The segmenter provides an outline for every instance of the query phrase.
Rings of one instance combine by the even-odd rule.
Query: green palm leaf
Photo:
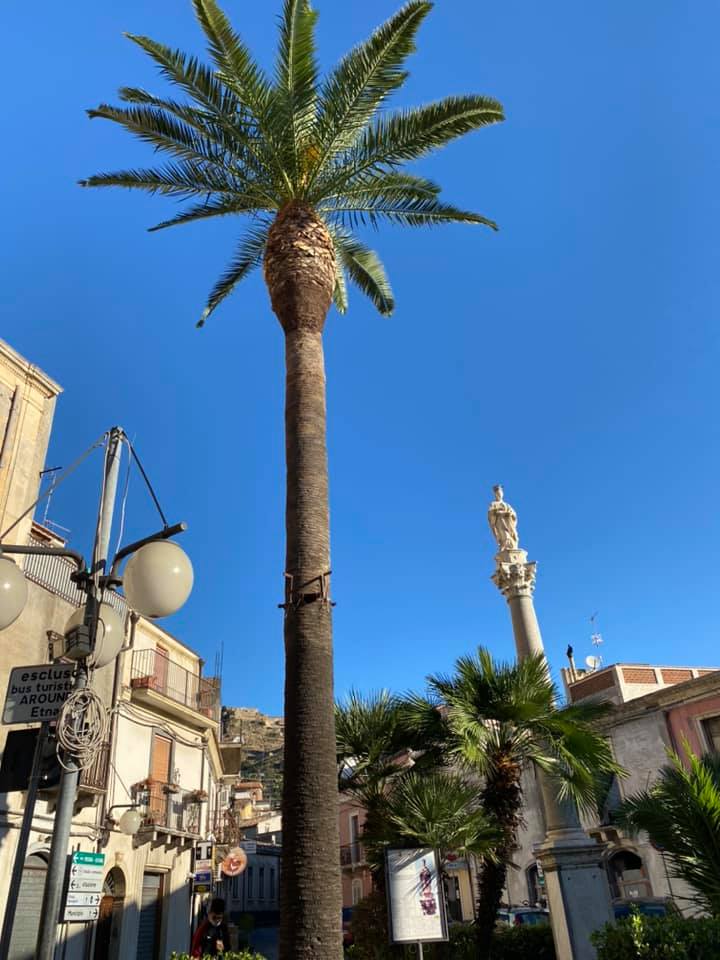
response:
[[[211,291],[205,308],[196,326],[202,328],[208,318],[220,304],[247,275],[261,263],[267,241],[269,225],[266,223],[250,230],[240,243],[233,259],[223,275],[219,279]]]
[[[393,294],[383,266],[377,254],[339,226],[328,223],[328,228],[334,241],[336,259],[351,280],[362,292],[366,294],[383,316],[391,316],[395,305]]]
[[[360,130],[371,118],[382,102],[403,83],[407,76],[401,65],[414,50],[414,39],[423,20],[433,6],[429,3],[413,0],[377,29],[368,40],[351,51],[330,74],[324,84],[320,98],[318,129],[319,152],[315,168],[320,173],[330,158],[351,146]]]

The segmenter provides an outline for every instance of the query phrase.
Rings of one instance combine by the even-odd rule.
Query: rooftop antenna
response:
[[[52,488],[54,475],[62,471],[63,467],[58,466],[51,468],[47,468],[39,472],[39,476],[42,481],[45,476],[50,476],[51,481],[50,485],[51,489],[46,498],[44,512],[42,521],[42,525],[50,530],[54,528],[68,534],[70,530],[48,519],[49,508],[53,493]]]
[[[602,664],[603,658],[599,653],[599,649],[603,642],[603,637],[597,629],[596,620],[599,612],[595,612],[590,618],[591,630],[592,630],[590,639],[593,646],[598,649],[598,655],[586,658],[586,662],[591,670],[595,670]],[[590,665],[589,661],[593,659],[594,665]]]

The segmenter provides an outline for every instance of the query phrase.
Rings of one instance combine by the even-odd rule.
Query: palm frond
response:
[[[187,197],[217,194],[231,196],[237,196],[237,186],[226,177],[207,167],[191,161],[183,161],[164,165],[158,168],[139,168],[95,175],[79,181],[80,185],[86,187],[97,187],[118,186],[130,189],[139,189],[147,192],[182,197]]]
[[[369,170],[380,169],[416,160],[430,152],[441,148],[453,140],[485,126],[500,122],[504,119],[503,108],[499,102],[486,96],[470,95],[458,97],[451,97],[417,108],[401,110],[381,117],[365,129],[342,163],[338,174],[330,174],[329,180],[331,185]]]
[[[336,276],[336,281],[333,296],[333,303],[340,314],[343,315],[347,312],[348,306],[348,300],[347,283],[344,270],[336,258],[335,264]]]
[[[460,209],[432,198],[403,197],[399,195],[386,197],[377,195],[364,201],[358,198],[327,205],[322,205],[319,209],[332,218],[349,227],[368,224],[376,228],[382,220],[405,226],[429,226],[447,223],[470,223],[481,224],[497,230],[497,224],[478,214]]]
[[[278,117],[287,127],[291,143],[291,157],[294,169],[294,181],[297,188],[304,181],[308,167],[312,161],[312,151],[308,150],[316,118],[317,106],[317,66],[314,33],[318,15],[307,0],[284,0],[276,67],[276,81]]]
[[[193,205],[167,220],[161,222],[149,228],[149,232],[156,232],[174,226],[214,217],[254,212],[259,210],[266,209],[262,198],[251,194],[247,196],[222,197],[215,199],[208,199]]]
[[[350,147],[361,129],[371,118],[382,102],[405,81],[407,74],[401,67],[415,48],[414,40],[419,27],[433,5],[423,0],[412,0],[373,32],[370,38],[349,52],[330,74],[323,85],[319,103],[318,137],[319,149],[314,171],[319,174],[334,155]]]
[[[240,243],[233,259],[223,275],[219,279],[211,291],[205,308],[196,326],[202,328],[208,318],[226,297],[232,292],[236,285],[260,264],[264,253],[268,235],[269,223],[264,223],[248,231]]]
[[[236,165],[233,171],[232,161],[218,145],[163,109],[147,106],[135,106],[123,109],[103,104],[86,112],[91,119],[99,118],[109,120],[117,123],[142,140],[159,149],[181,158],[218,167],[234,177],[239,171]]]
[[[194,99],[221,114],[230,115],[242,106],[233,93],[219,80],[211,69],[204,65],[196,58],[157,42],[147,37],[125,33],[126,37],[146,52],[157,64],[162,75],[174,85],[179,86]]]
[[[716,916],[720,916],[720,756],[716,754],[697,758],[685,744],[686,765],[677,753],[670,752],[670,763],[661,770],[658,780],[650,789],[637,793],[626,799],[614,816],[615,822],[635,834],[642,830],[648,833],[652,841],[663,849],[673,874],[689,883],[697,892],[697,903]]]
[[[379,257],[374,251],[367,247],[340,226],[327,222],[328,228],[334,242],[336,261],[340,263],[349,278],[373,303],[383,316],[390,316],[395,308],[394,299],[390,285]]]

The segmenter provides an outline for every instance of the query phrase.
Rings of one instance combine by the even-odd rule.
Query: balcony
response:
[[[349,844],[341,845],[340,850],[340,861],[341,867],[348,867],[352,868],[366,865],[366,861],[364,848],[361,843],[357,841]]]
[[[189,671],[153,649],[133,651],[131,674],[132,697],[151,707],[202,729],[220,723],[220,687],[218,678],[203,678]]]
[[[164,835],[186,842],[192,842],[201,835],[201,823],[202,803],[198,800],[196,791],[181,790],[174,785],[148,781],[147,785],[133,791],[136,802],[146,809],[141,827],[151,831],[155,836]]]

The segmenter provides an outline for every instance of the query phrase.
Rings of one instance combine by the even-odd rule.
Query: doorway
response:
[[[96,927],[94,954],[94,960],[118,960],[120,953],[120,943],[125,891],[125,880],[122,871],[117,867],[113,867],[106,876],[103,887],[102,896],[99,906],[99,914]]]

